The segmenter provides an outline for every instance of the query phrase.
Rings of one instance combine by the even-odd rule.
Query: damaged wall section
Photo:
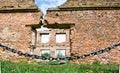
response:
[[[64,56],[69,56],[70,54],[70,48],[71,50],[70,43],[70,36],[71,36],[70,32],[71,32],[70,30],[71,26],[67,24],[63,25],[56,25],[58,26],[54,25],[48,25],[43,27],[47,28],[45,30],[41,30],[45,28],[42,27],[42,29],[37,29],[37,39],[36,50],[35,48],[34,53],[38,55],[42,55],[43,53],[43,51],[47,53],[49,52],[50,54],[50,56],[54,57],[58,57],[56,56],[60,53]]]
[[[71,30],[73,30],[74,36],[73,35],[70,45],[71,43],[71,53],[75,55],[81,55],[87,53],[93,52],[100,49],[107,47],[107,46],[117,42],[120,40],[119,34],[120,36],[120,18],[119,20],[120,11],[119,0],[116,0],[116,2],[108,1],[103,1],[101,2],[94,0],[91,3],[90,0],[84,1],[82,3],[78,4],[80,0],[68,0],[66,3],[61,6],[55,8],[51,8],[47,10],[47,14],[46,14],[45,18],[48,24],[46,25],[56,24],[56,25],[60,24],[69,23],[74,23],[75,25],[75,27]],[[86,58],[78,61],[81,62],[93,62],[94,60],[98,60],[102,62],[103,63],[120,63],[120,47],[116,47],[118,48],[112,50],[109,52],[104,53],[97,56]]]

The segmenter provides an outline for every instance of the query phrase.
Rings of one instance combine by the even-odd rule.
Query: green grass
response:
[[[0,61],[1,63],[0,62],[1,66],[1,73],[119,73],[119,65],[115,64],[113,65],[109,65],[105,64],[103,65],[97,64],[99,65],[95,64],[69,64],[71,63],[61,64],[60,66],[60,64],[56,62],[52,62],[44,63],[46,62],[35,63],[37,62],[29,64],[26,62],[20,62],[16,63],[8,61]]]

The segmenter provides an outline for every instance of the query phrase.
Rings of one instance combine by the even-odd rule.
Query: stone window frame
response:
[[[64,45],[69,46],[70,45],[69,41],[70,43],[70,33],[69,29],[64,29],[66,30],[62,29],[51,29],[49,30],[41,31],[37,31],[37,35],[36,46],[41,47],[45,46],[43,47],[51,46],[66,46]],[[66,42],[60,43],[56,43],[56,36],[55,38],[56,33],[65,33],[66,35]],[[39,38],[41,38],[40,34],[43,34],[46,33],[44,34],[49,33],[50,35],[50,41],[47,43],[41,43],[41,39]]]

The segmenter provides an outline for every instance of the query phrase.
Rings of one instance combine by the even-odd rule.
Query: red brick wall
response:
[[[16,13],[12,12],[14,13],[0,13],[0,24],[9,24],[16,25],[23,24],[27,25],[32,24],[37,24],[41,21],[38,20],[40,20],[40,16],[42,16],[42,13],[38,12],[28,12]]]
[[[18,4],[20,6],[24,5],[22,6],[26,5],[33,4],[33,0],[0,0],[0,6],[15,6],[16,7],[17,6],[18,8]]]
[[[31,27],[27,27],[26,25],[38,25],[40,21],[40,16],[42,16],[42,13],[40,12],[24,12],[20,13],[0,13],[0,42],[1,40],[4,44],[8,45],[7,44],[12,47],[22,50],[22,49],[24,50],[28,50],[28,48],[30,44],[32,39],[31,38],[32,34]]]
[[[75,25],[74,32],[74,36],[72,38],[72,53],[81,55],[82,54],[92,52],[108,46],[119,41],[120,41],[120,17],[120,11],[118,10],[85,10],[79,11],[79,10],[77,11],[48,11],[47,15],[46,16],[47,21],[51,24],[56,22],[59,23],[74,23]],[[86,58],[87,60],[85,61],[92,61],[96,59],[100,60],[100,61],[105,63],[106,62],[111,62],[120,63],[120,47],[115,48],[117,49],[112,50],[109,52],[102,54],[98,56],[92,57],[89,59],[90,58]]]
[[[41,21],[40,21],[42,14],[42,13],[37,7],[34,2],[34,0],[0,0],[0,42],[4,43],[3,44],[16,49],[19,50],[27,52],[31,51],[30,50],[29,48],[31,43],[33,46],[32,41],[32,37],[33,29],[31,28],[36,27],[40,27],[37,25],[39,25]],[[13,56],[16,57],[13,55],[17,55],[12,53],[11,53],[7,51],[2,51],[2,49],[0,46],[0,59],[1,57],[4,58],[13,58]],[[18,59],[20,57],[19,55]]]

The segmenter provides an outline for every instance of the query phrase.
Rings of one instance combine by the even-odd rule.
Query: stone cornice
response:
[[[17,9],[13,8],[8,8],[10,9],[0,9],[0,13],[7,13],[11,12],[9,13],[22,12],[39,12],[41,11],[37,8],[15,8]]]
[[[56,8],[50,8],[46,11],[73,11],[86,10],[120,10],[120,7],[116,6],[112,7],[114,6],[110,7],[66,7],[58,8],[60,7]]]

